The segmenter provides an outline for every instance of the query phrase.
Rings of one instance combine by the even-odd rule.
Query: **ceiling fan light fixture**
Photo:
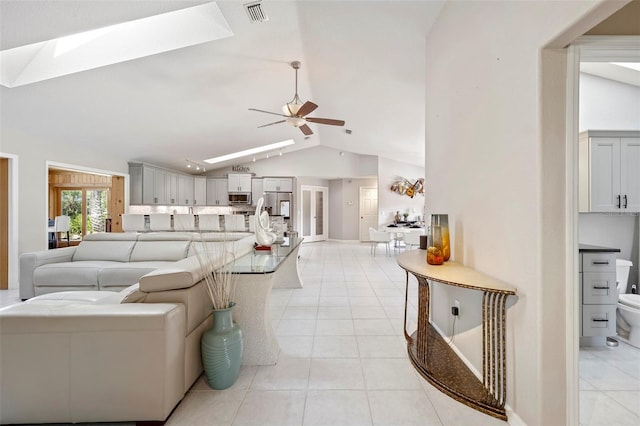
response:
[[[285,115],[292,116],[296,116],[298,112],[302,106],[302,103],[299,103],[292,102],[285,104],[282,108],[282,110]]]
[[[287,123],[295,127],[299,127],[305,124],[306,124],[306,120],[304,118],[296,117],[290,117],[286,119],[286,121]]]

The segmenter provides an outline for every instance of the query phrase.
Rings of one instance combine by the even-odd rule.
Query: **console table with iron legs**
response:
[[[397,262],[406,272],[406,287],[404,321],[404,333],[409,357],[416,370],[428,381],[442,392],[472,408],[500,419],[507,420],[505,408],[506,396],[506,301],[509,295],[516,295],[516,289],[510,285],[453,261],[438,266],[426,264],[426,250],[414,250],[398,255]],[[430,281],[482,292],[482,378],[478,378],[456,354],[442,336],[435,330],[430,321]],[[418,280],[418,313],[417,330],[410,336],[406,330],[409,272]]]

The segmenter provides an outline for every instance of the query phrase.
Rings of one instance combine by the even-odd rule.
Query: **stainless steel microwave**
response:
[[[228,196],[229,204],[251,204],[251,193],[229,193]]]

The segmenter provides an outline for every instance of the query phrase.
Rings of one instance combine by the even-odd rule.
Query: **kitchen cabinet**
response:
[[[616,336],[616,313],[618,297],[616,278],[616,260],[619,250],[580,245],[580,256],[579,274],[580,282],[580,328],[581,344],[585,346],[596,345],[604,345],[606,336]]]
[[[263,181],[263,188],[264,192],[293,192],[293,179],[289,177],[290,178],[270,177],[265,177]]]
[[[166,204],[175,205],[179,204],[178,188],[178,184],[179,178],[178,174],[167,171],[165,174],[165,196]]]
[[[207,178],[203,176],[195,176],[194,179],[194,187],[193,206],[203,206],[207,205],[207,199],[206,201],[207,194],[206,190],[207,186]]]
[[[163,205],[167,204],[167,189],[166,191],[167,174],[164,170],[146,166],[143,166],[142,177],[142,204],[147,205],[157,205],[155,204]]]
[[[130,205],[191,205],[194,194],[194,183],[193,176],[142,163],[129,163],[130,183]]]
[[[194,195],[194,177],[187,175],[178,175],[178,189],[177,202],[176,204],[189,206],[193,205]]]
[[[143,204],[143,169],[142,164],[129,164],[130,186],[130,205],[139,205]]]
[[[580,212],[640,212],[640,131],[587,131],[580,134],[579,149],[579,204]]]
[[[208,206],[229,206],[228,197],[228,182],[226,178],[207,178],[206,187],[206,198]]]
[[[252,185],[252,203],[254,206],[257,205],[258,200],[263,197],[264,193],[264,179],[262,178],[253,178],[251,183]]]
[[[252,174],[228,174],[228,192],[230,193],[237,192],[248,193],[252,191],[251,182]]]

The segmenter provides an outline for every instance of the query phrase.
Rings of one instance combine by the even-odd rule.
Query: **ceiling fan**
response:
[[[327,125],[342,126],[346,123],[342,120],[322,118],[308,117],[307,115],[314,111],[319,106],[309,101],[303,103],[299,97],[297,92],[298,74],[298,70],[302,64],[298,61],[290,62],[291,67],[295,70],[295,93],[293,99],[283,106],[283,113],[277,113],[253,108],[249,108],[249,110],[285,117],[285,119],[259,126],[259,128],[282,123],[287,123],[300,129],[304,135],[308,136],[313,134],[312,130],[306,123],[308,122]]]

